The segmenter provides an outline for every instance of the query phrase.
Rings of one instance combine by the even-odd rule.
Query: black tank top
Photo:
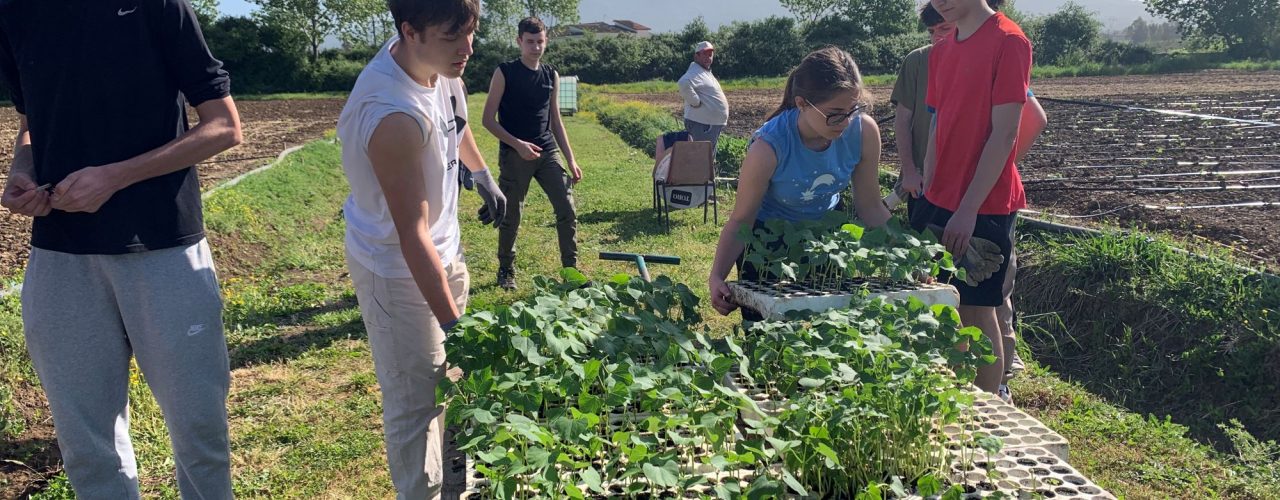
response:
[[[546,151],[558,149],[549,125],[551,99],[555,98],[555,71],[549,64],[541,63],[537,71],[529,69],[519,58],[499,65],[506,85],[499,105],[498,116],[499,124],[508,132],[517,138],[534,144]],[[511,147],[502,142],[501,149],[507,149]]]

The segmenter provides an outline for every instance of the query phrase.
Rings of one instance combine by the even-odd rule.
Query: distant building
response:
[[[629,35],[641,37],[647,37],[652,36],[652,29],[644,25],[628,20],[615,20],[611,23],[596,22],[557,26],[552,29],[552,36],[558,38],[578,38],[590,35],[598,37],[608,37],[624,35]]]

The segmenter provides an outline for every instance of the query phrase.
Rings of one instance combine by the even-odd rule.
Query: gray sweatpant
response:
[[[65,467],[76,494],[81,499],[117,499],[140,498],[136,464],[129,433],[128,400],[130,358],[134,356],[159,405],[170,434],[180,495],[189,499],[232,499],[226,403],[230,383],[229,364],[221,316],[222,302],[208,243],[203,240],[191,246],[120,255],[76,255],[33,248],[28,264],[21,296],[25,338],[31,359],[48,398]]]
[[[684,125],[694,141],[706,141],[711,142],[713,151],[718,147],[718,139],[726,125],[709,125],[687,119],[684,120]]]

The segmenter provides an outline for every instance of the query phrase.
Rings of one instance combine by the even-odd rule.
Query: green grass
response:
[[[1248,60],[1244,61],[1239,61],[1229,62],[1221,64],[1220,68],[1241,71],[1280,71],[1280,60]]]
[[[1115,494],[1130,498],[1242,498],[1267,499],[1280,497],[1280,480],[1275,474],[1280,454],[1274,442],[1240,454],[1224,454],[1190,437],[1187,427],[1163,418],[1131,412],[1089,392],[1077,383],[1064,382],[1059,376],[1033,361],[1025,373],[1010,384],[1019,407],[1036,417],[1070,441],[1070,463],[1097,483]]]
[[[206,203],[206,219],[223,280],[233,377],[230,405],[233,459],[237,495],[242,498],[385,498],[392,495],[381,442],[380,406],[370,355],[342,257],[340,205],[347,189],[339,167],[339,145],[318,141],[289,157],[282,164],[212,196]],[[1073,464],[1115,493],[1135,498],[1181,496],[1186,493],[1267,498],[1248,489],[1250,483],[1263,483],[1276,462],[1266,460],[1265,445],[1248,460],[1232,458],[1187,437],[1182,427],[1127,411],[1036,367],[1015,387],[1024,404],[1073,441]],[[652,266],[651,271],[670,275],[703,295],[719,226],[701,221],[700,211],[675,212],[673,232],[664,235],[650,206],[650,159],[583,114],[565,120],[586,179],[576,188],[582,271],[595,279],[635,271],[631,264],[598,261],[594,256],[601,250],[677,255],[685,259],[681,266]],[[472,218],[480,202],[472,192],[462,195],[463,239],[472,278],[472,310],[511,302],[527,295],[534,274],[554,275],[558,270],[553,213],[541,190],[531,189],[518,246],[519,291],[509,292],[495,287],[497,229],[481,225]],[[132,384],[134,435],[146,497],[176,498],[171,458],[162,418],[140,376]],[[16,299],[0,301],[0,366],[6,387],[35,383],[25,359]],[[716,332],[729,332],[737,319],[717,316],[704,304],[701,309]],[[496,161],[497,142],[478,128],[474,131],[488,160]],[[45,498],[69,498],[65,477],[54,477]],[[471,97],[472,112],[478,113],[483,96]]]

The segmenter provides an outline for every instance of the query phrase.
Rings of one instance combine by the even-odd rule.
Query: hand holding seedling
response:
[[[81,212],[94,213],[122,187],[112,165],[87,167],[72,173],[56,185],[50,198],[52,208],[68,212]]]
[[[2,196],[0,196],[0,205],[14,213],[34,217],[47,215],[52,209],[48,190],[49,185],[37,186],[34,180],[27,173],[12,171],[10,175]]]

